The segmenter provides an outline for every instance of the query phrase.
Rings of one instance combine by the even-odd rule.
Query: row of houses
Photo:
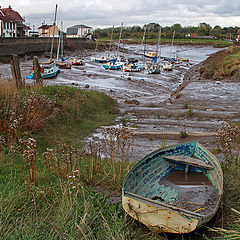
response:
[[[39,27],[37,32],[33,31],[31,31],[31,28],[25,24],[25,21],[18,12],[13,10],[10,5],[8,8],[1,8],[1,5],[0,7],[0,37],[23,37],[28,36],[47,37],[51,37],[54,35],[55,37],[59,36],[60,30],[56,25],[51,25],[43,24]],[[93,36],[93,28],[85,25],[80,24],[82,25],[77,25],[67,28],[66,37],[77,38],[87,38],[91,39]]]
[[[92,39],[93,35],[93,28],[82,24],[81,25],[77,25],[67,28],[66,37],[69,38],[87,38]],[[36,35],[39,37],[47,37],[58,36],[60,32],[60,29],[55,25],[50,25],[44,24],[38,28],[38,32],[35,32],[35,36]]]

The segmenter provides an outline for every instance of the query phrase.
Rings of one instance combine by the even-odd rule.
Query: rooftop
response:
[[[67,28],[67,33],[65,34],[70,35],[77,35],[77,33],[79,28],[91,29],[93,28],[82,24],[79,25],[77,25]]]
[[[10,5],[8,8],[1,8],[1,7],[0,5],[0,10],[3,14],[11,19],[12,19],[12,21],[20,22],[24,22],[25,21],[18,12],[13,10]]]

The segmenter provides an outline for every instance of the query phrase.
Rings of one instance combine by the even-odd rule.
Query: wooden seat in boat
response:
[[[199,159],[191,157],[186,156],[182,156],[183,155],[179,156],[165,156],[163,157],[166,161],[167,160],[177,163],[184,164],[191,166],[198,167],[205,169],[209,169],[208,170],[214,169],[214,166],[211,165],[204,162]]]

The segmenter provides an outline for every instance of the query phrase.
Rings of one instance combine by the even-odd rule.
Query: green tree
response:
[[[208,35],[208,33],[207,29],[206,29],[203,27],[198,27],[196,31],[197,35]]]
[[[209,34],[211,30],[212,29],[210,25],[206,23],[200,23],[198,26],[197,30],[197,34],[199,32],[204,33],[204,35],[209,35]]]
[[[175,23],[177,24],[172,25],[171,28],[173,31],[177,31],[181,32],[182,28],[181,24]]]
[[[158,32],[160,25],[157,23],[148,23],[150,24],[146,24],[145,23],[144,28],[147,28],[148,31],[153,32]]]
[[[219,26],[217,25],[212,29],[211,34],[212,35],[217,36],[219,38],[222,33],[222,28]]]

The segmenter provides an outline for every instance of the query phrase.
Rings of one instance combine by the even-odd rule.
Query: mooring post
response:
[[[18,89],[22,88],[23,86],[23,82],[21,77],[21,73],[19,63],[19,59],[17,55],[12,55],[11,64],[12,78],[14,82],[15,82]]]
[[[41,72],[41,70],[39,62],[39,58],[36,56],[34,56],[33,59],[33,77],[36,82],[37,85],[42,85]]]

